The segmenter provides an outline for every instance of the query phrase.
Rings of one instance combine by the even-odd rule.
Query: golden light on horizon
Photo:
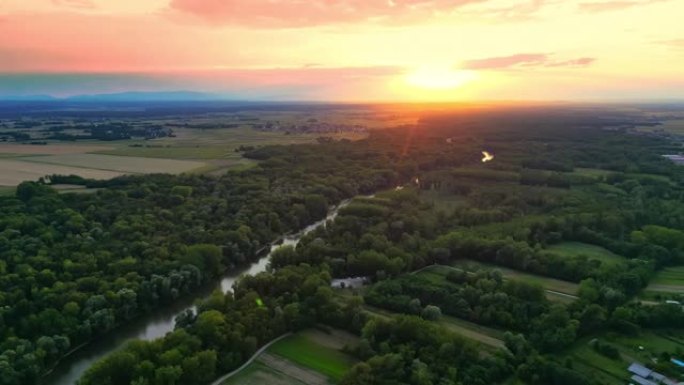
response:
[[[459,70],[443,66],[422,66],[407,74],[405,79],[406,83],[414,87],[432,90],[446,90],[458,88],[467,84],[477,79],[477,73],[473,71]]]

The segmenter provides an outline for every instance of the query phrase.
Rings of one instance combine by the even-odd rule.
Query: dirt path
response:
[[[231,372],[221,377],[214,381],[211,385],[218,385],[227,379],[233,376],[245,368],[255,360],[261,354],[272,345],[277,342],[289,336],[293,333],[287,333],[269,342],[256,351],[252,357],[246,361],[243,365]]]
[[[647,290],[664,292],[675,293],[684,293],[684,285],[676,285],[656,284],[651,284],[645,289]]]

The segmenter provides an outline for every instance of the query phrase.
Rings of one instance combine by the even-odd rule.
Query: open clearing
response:
[[[305,335],[299,334],[295,334],[276,343],[268,349],[268,352],[285,358],[299,365],[321,373],[336,381],[341,379],[344,374],[354,363],[353,358],[335,349],[317,343],[313,340]]]
[[[480,268],[498,269],[502,273],[505,279],[512,279],[540,285],[547,290],[573,296],[577,294],[579,287],[579,285],[575,283],[523,272],[500,266],[487,264],[471,260],[460,260],[451,265],[468,271]],[[448,271],[445,271],[441,274],[448,274]]]
[[[341,347],[358,343],[358,337],[343,331],[334,329],[327,332],[316,329],[309,329],[287,337],[273,344],[251,364],[232,377],[224,381],[221,385],[298,385],[302,384],[313,385],[330,385],[340,380],[348,369],[356,362],[354,358],[340,351]]]
[[[449,330],[472,341],[483,344],[486,347],[492,347],[498,349],[504,348],[505,345],[501,338],[504,332],[453,317],[443,315],[437,322],[439,324]],[[390,318],[404,314],[382,309],[368,305],[363,306],[365,311],[374,316],[385,318]]]
[[[0,143],[0,154],[5,154],[9,156],[43,155],[79,154],[100,151],[105,151],[111,149],[113,146],[108,146],[93,144],[93,142],[86,143],[60,144],[34,145],[10,143]]]
[[[241,147],[255,147],[278,144],[316,143],[317,138],[323,136],[335,139],[346,139],[355,140],[364,138],[367,134],[357,133],[304,133],[264,132],[245,127],[236,128],[197,129],[178,127],[173,129],[176,136],[149,140],[136,139],[107,142],[89,141],[70,143],[55,142],[44,145],[35,145],[12,143],[0,143],[0,186],[15,186],[24,181],[33,181],[50,174],[78,175],[85,178],[100,179],[108,179],[125,174],[166,173],[179,173],[190,172],[216,175],[231,170],[251,167],[257,163],[243,157],[241,152],[235,151]]]
[[[684,294],[684,266],[679,266],[677,267],[669,267],[659,271],[651,281],[649,285],[646,289],[648,291],[675,293],[680,293]]]
[[[22,158],[25,162],[30,162],[60,165],[121,172],[126,173],[179,173],[188,172],[206,165],[200,162],[168,159],[156,159],[133,157],[124,157],[108,155],[92,154],[66,154],[62,155],[39,156]]]
[[[624,263],[626,259],[602,247],[580,242],[560,242],[562,243],[555,244],[547,248],[546,250],[562,256],[574,257],[582,255],[586,256],[590,259],[598,260],[608,265],[614,265]]]
[[[102,170],[54,164],[43,164],[31,162],[27,162],[11,159],[0,159],[0,186],[15,186],[24,181],[30,180],[34,181],[47,175],[55,174],[70,175],[72,174],[81,176],[85,178],[98,179],[110,179],[124,174],[124,172],[108,170]]]
[[[253,147],[271,145],[284,145],[306,143],[315,143],[317,138],[324,136],[336,139],[348,139],[355,140],[363,138],[365,134],[346,133],[334,134],[300,133],[286,134],[282,132],[263,132],[249,128],[201,129],[174,128],[175,138],[161,138],[149,141],[138,140],[121,142],[116,148],[104,150],[98,153],[113,155],[178,159],[233,159],[240,158],[241,154],[235,151],[241,146],[248,147]]]
[[[588,168],[575,168],[573,172],[573,174],[589,177],[598,178],[606,176],[616,172],[613,171],[600,169]]]
[[[638,336],[626,336],[613,333],[597,336],[601,343],[608,343],[617,348],[620,354],[620,359],[612,359],[602,355],[595,351],[589,342],[595,337],[585,337],[575,342],[565,355],[573,360],[576,367],[581,369],[587,374],[608,384],[626,384],[630,378],[626,368],[631,362],[652,363],[652,358],[657,358],[662,352],[673,352],[684,349],[684,342],[681,337],[681,331],[666,331],[660,332],[642,331]],[[678,340],[675,335],[680,335]]]
[[[675,285],[684,286],[684,266],[679,266],[675,267],[669,267],[662,270],[657,273],[651,282],[656,284],[665,285]]]
[[[307,383],[301,381],[284,373],[271,368],[267,365],[259,360],[257,360],[239,373],[223,382],[222,385],[307,385]]]

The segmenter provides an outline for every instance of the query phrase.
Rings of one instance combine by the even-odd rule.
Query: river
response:
[[[180,313],[188,309],[194,308],[194,304],[198,299],[205,298],[218,288],[225,292],[232,290],[232,286],[241,275],[248,274],[252,275],[265,271],[273,251],[285,245],[296,246],[302,237],[317,228],[325,225],[328,220],[333,220],[337,215],[340,209],[348,205],[351,200],[345,200],[331,210],[325,218],[307,227],[296,234],[282,236],[282,242],[272,245],[269,253],[262,257],[248,266],[227,272],[221,280],[205,286],[191,295],[179,300],[168,306],[159,308],[150,313],[117,328],[106,335],[81,348],[62,360],[56,368],[42,380],[43,385],[73,385],[92,364],[107,355],[123,347],[126,342],[136,339],[147,340],[155,339],[163,336],[174,329],[175,317]]]

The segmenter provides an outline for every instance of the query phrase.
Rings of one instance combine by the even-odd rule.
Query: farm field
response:
[[[598,260],[608,265],[614,265],[626,262],[626,259],[602,247],[580,242],[560,242],[562,243],[555,244],[547,248],[547,250],[556,254],[563,256],[573,257],[583,255],[593,259]]]
[[[296,334],[278,342],[268,349],[268,352],[285,358],[295,363],[323,374],[336,381],[342,378],[344,374],[353,364],[353,359],[349,356],[339,351],[328,346],[321,345],[308,336],[301,334]]]
[[[190,129],[186,128],[177,128],[173,130],[177,137],[169,138],[161,138],[150,141],[141,140],[120,142],[115,148],[101,151],[101,153],[114,155],[171,158],[194,159],[213,159],[232,158],[240,155],[234,151],[240,147],[273,145],[277,144],[282,145],[306,143],[315,143],[317,138],[324,136],[339,140],[344,138],[352,140],[364,138],[366,134],[348,133],[333,134],[299,133],[286,134],[282,132],[265,132],[247,128]]]
[[[505,279],[513,279],[540,285],[545,289],[564,294],[574,296],[578,291],[579,285],[575,283],[537,275],[530,274],[500,266],[488,264],[470,260],[460,260],[451,265],[454,267],[461,268],[467,270],[472,270],[484,267],[497,269],[502,272]],[[443,274],[447,274],[449,272],[444,270]]]
[[[34,155],[51,155],[74,154],[78,154],[109,150],[113,146],[96,144],[101,142],[89,141],[91,142],[73,143],[65,144],[57,143],[42,145],[35,145],[11,143],[0,143],[0,157],[10,157]]]
[[[303,385],[307,385],[306,383],[301,381],[296,378],[271,368],[260,360],[257,360],[234,376],[222,382],[222,385]]]
[[[665,120],[661,125],[655,126],[640,126],[634,128],[639,131],[646,132],[663,131],[675,134],[684,134],[684,119],[673,119],[671,120]]]
[[[428,190],[426,191],[421,191],[420,196],[421,201],[432,204],[435,209],[449,212],[460,206],[462,206],[467,202],[463,197],[456,194],[445,193],[435,190]]]
[[[676,267],[669,267],[659,271],[651,281],[649,285],[646,289],[648,291],[655,291],[676,293],[680,293],[684,294],[684,266],[680,266]]]
[[[332,329],[329,333],[314,329],[309,329],[287,337],[277,342],[270,347],[245,369],[223,382],[222,385],[244,384],[251,385],[298,385],[302,384],[313,385],[330,385],[340,380],[344,374],[355,362],[354,358],[340,351],[345,345],[358,343],[358,337],[342,331]]]
[[[179,127],[174,129],[175,137],[166,137],[149,140],[136,139],[105,142],[91,140],[71,143],[55,142],[39,145],[12,143],[0,143],[0,186],[15,186],[24,181],[33,181],[50,174],[72,174],[94,179],[108,179],[125,174],[134,173],[174,173],[193,172],[217,175],[232,169],[243,169],[256,165],[254,161],[244,158],[238,149],[277,144],[315,143],[319,137],[324,136],[339,139],[357,140],[367,136],[362,133],[332,133],[328,134],[306,133],[263,132],[246,127],[233,128],[200,129]]]
[[[12,159],[0,159],[0,186],[15,186],[24,181],[29,180],[36,180],[47,175],[56,174],[70,175],[72,174],[81,176],[85,178],[100,179],[107,179],[116,177],[124,174],[124,172],[111,170],[93,169],[56,164],[52,164],[29,162]]]
[[[155,159],[136,157],[126,157],[96,154],[65,154],[63,155],[35,156],[22,158],[22,161],[36,163],[61,165],[75,167],[84,167],[89,169],[113,171],[124,173],[178,173],[189,172],[206,165],[200,162],[183,160],[163,159]]]
[[[475,342],[481,343],[486,346],[499,349],[505,347],[504,343],[501,339],[503,334],[501,331],[480,325],[453,317],[442,315],[437,322],[442,326],[451,331],[466,338]],[[384,318],[390,318],[404,314],[398,313],[368,305],[364,305],[364,310],[372,315]]]
[[[502,339],[503,333],[498,330],[475,324],[471,322],[459,319],[454,317],[443,315],[440,319],[439,323],[448,329],[467,338],[474,340],[494,348],[503,349],[505,345]]]
[[[658,359],[663,352],[675,352],[684,350],[684,340],[675,338],[667,332],[657,332],[645,331],[635,336],[628,336],[611,333],[594,337],[586,337],[579,340],[563,355],[570,358],[588,374],[600,379],[607,384],[624,384],[630,379],[626,368],[633,362],[639,362],[643,364],[652,364],[654,359]],[[591,346],[591,341],[596,338],[602,343],[610,344],[618,350],[620,357],[615,359],[607,357],[599,353]]]
[[[597,178],[604,177],[614,172],[613,171],[600,169],[586,168],[575,168],[573,172],[573,174],[580,175],[578,176],[583,176]]]

